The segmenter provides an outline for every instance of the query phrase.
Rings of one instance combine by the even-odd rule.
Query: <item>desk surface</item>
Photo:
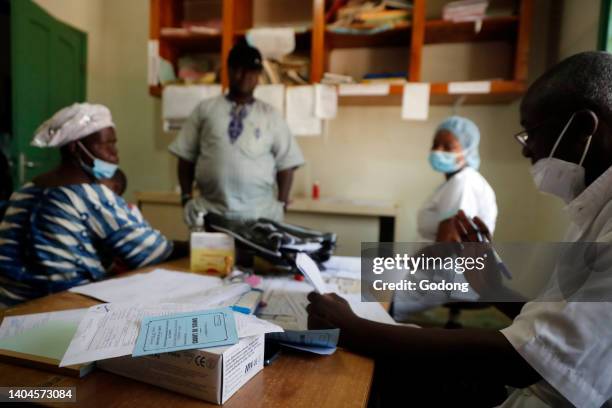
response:
[[[318,200],[313,200],[309,198],[298,197],[292,199],[290,204],[287,209],[288,212],[299,212],[328,214],[349,215],[379,217],[395,217],[397,213],[397,204],[389,201],[369,200],[355,200],[335,198],[322,198]],[[179,193],[171,192],[160,192],[149,191],[145,192],[136,192],[135,196],[138,203],[174,204],[180,206],[180,197]]]
[[[223,407],[364,407],[367,403],[375,363],[370,359],[339,349],[332,356],[322,356],[286,351],[271,365],[265,368],[233,395]],[[72,407],[76,406],[99,407],[133,407],[137,406],[156,407],[174,406],[187,408],[192,407],[218,406],[97,369],[84,378],[79,379],[34,369],[0,363],[0,386],[36,386],[77,387],[77,404],[67,403],[62,405]],[[70,309],[95,305],[97,301],[74,293],[62,292],[22,304],[3,313],[11,315]],[[158,267],[177,270],[187,270],[187,260],[180,260],[143,269],[141,273]],[[63,404],[49,404],[59,406]]]

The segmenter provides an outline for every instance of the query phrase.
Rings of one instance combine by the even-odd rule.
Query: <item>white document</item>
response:
[[[82,319],[76,333],[69,346],[61,362],[60,367],[128,355],[132,354],[139,333],[141,320],[145,317],[166,316],[177,313],[198,311],[207,309],[197,305],[166,303],[151,305],[116,303],[96,305],[90,308]],[[269,322],[258,322],[256,317],[234,313],[239,338],[271,332],[283,331],[281,328]]]
[[[293,28],[256,28],[248,30],[246,37],[249,44],[257,48],[261,53],[264,58],[269,58],[278,59],[293,52],[295,48],[295,32]]]
[[[338,102],[338,94],[336,86],[317,84],[315,86],[315,116],[321,119],[332,119],[337,116]]]
[[[259,310],[258,316],[265,320],[272,322],[287,330],[307,330],[307,316],[306,308],[309,303],[307,299],[307,294],[312,291],[312,286],[305,282],[301,282],[286,278],[269,278],[264,280],[264,294],[263,301],[267,305]],[[337,283],[338,279],[331,279],[328,289],[346,299],[354,313],[363,318],[387,324],[397,324],[379,302],[362,302],[359,288],[353,290],[354,285],[342,285]],[[345,279],[346,282],[353,281],[359,286],[358,281]],[[344,290],[350,286],[352,290]]]
[[[338,92],[339,96],[356,96],[360,95],[369,96],[375,96],[388,95],[390,90],[390,84],[343,84],[339,85]]]
[[[286,249],[291,249],[296,251],[309,252],[314,252],[320,249],[321,249],[322,245],[321,243],[315,242],[305,242],[307,243],[295,244],[285,244],[281,246]]]
[[[248,315],[241,313],[234,313],[237,331],[239,338],[247,337],[276,332],[284,332],[283,328],[268,321],[260,319],[253,315]]]
[[[328,275],[340,278],[361,280],[361,257],[336,256],[332,256],[329,260],[323,263],[325,270],[322,272]]]
[[[147,74],[148,80],[148,85],[153,86],[158,85],[159,81],[159,44],[158,40],[148,40],[148,70]]]
[[[286,330],[307,330],[307,315],[306,308],[309,303],[307,299],[307,294],[312,291],[312,287],[309,283],[291,280],[284,278],[278,279],[266,279],[263,300],[265,306],[259,309],[258,316],[265,320],[272,322],[280,326]]]
[[[364,302],[361,300],[360,281],[358,283],[356,288],[355,285],[347,285],[346,283],[355,281],[344,279],[331,279],[330,283],[328,286],[330,290],[336,293],[348,301],[351,308],[355,314],[362,318],[386,324],[397,324],[394,320],[379,302]]]
[[[293,134],[297,136],[310,135],[320,135],[322,132],[322,121],[314,115],[314,86],[293,86],[287,88],[286,97],[286,118],[290,129]]]
[[[255,98],[267,103],[277,109],[283,115],[285,111],[284,107],[285,99],[285,86],[282,84],[266,84],[264,85],[259,85],[255,88],[254,95]]]
[[[221,278],[189,273],[157,269],[152,272],[134,275],[122,278],[117,278],[70,288],[71,292],[83,294],[105,302],[138,302],[143,303],[148,301],[155,302],[191,303],[207,303],[207,297],[204,292],[223,285]]]
[[[221,85],[168,85],[164,87],[162,95],[162,115],[163,119],[185,119],[189,116],[202,100],[218,96],[222,94],[222,89]]]
[[[321,273],[316,263],[313,261],[311,257],[304,253],[298,253],[296,257],[296,266],[300,271],[309,281],[313,286],[318,293],[323,294],[328,292],[327,286],[323,280]]]
[[[450,82],[448,85],[448,94],[487,94],[491,92],[491,81],[467,81],[465,82]]]
[[[402,109],[402,119],[407,120],[427,120],[428,118],[430,93],[430,83],[408,83],[403,86]]]
[[[16,336],[28,330],[43,326],[51,322],[59,322],[74,323],[78,324],[87,311],[87,307],[82,309],[76,309],[54,312],[40,313],[23,315],[9,316],[5,316],[0,327],[0,339]]]

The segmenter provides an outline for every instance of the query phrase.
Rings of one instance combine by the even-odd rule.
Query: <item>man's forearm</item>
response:
[[[195,164],[191,162],[187,161],[183,159],[179,159],[178,166],[178,172],[179,184],[181,189],[181,193],[182,197],[187,195],[190,196],[192,195],[194,176],[195,178]]]
[[[289,201],[289,196],[293,180],[293,175],[296,168],[293,168],[277,172],[278,196],[278,200],[286,204],[287,205]]]
[[[499,331],[479,330],[468,330],[422,329],[396,325],[383,324],[359,318],[355,323],[341,331],[341,339],[342,345],[360,353],[376,358],[396,361],[400,364],[404,363],[417,373],[420,365],[427,366],[437,365],[445,370],[474,378],[480,377],[497,380],[501,383],[517,387],[525,387],[539,380],[540,376],[516,351],[503,335]]]

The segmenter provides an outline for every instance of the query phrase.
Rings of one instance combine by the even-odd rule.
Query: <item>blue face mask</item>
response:
[[[89,174],[98,179],[108,179],[112,178],[116,171],[118,167],[118,165],[99,159],[95,157],[79,142],[78,143],[81,148],[93,161],[93,167],[89,166],[79,159],[81,167]]]
[[[429,162],[432,168],[436,171],[443,173],[452,173],[457,171],[460,169],[460,165],[457,162],[457,153],[441,151],[434,150],[430,152],[429,157]]]

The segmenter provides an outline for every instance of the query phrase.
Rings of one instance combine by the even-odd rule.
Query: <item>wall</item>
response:
[[[436,124],[453,111],[450,106],[431,107],[429,120],[425,122],[407,122],[400,120],[400,107],[341,107],[337,119],[329,122],[324,136],[316,138],[299,138],[309,164],[298,172],[295,183],[294,194],[308,194],[312,180],[320,181],[323,195],[353,198],[374,198],[395,200],[401,203],[397,240],[409,241],[416,238],[415,218],[417,208],[442,179],[427,166],[426,158]],[[89,99],[107,104],[111,108],[118,128],[122,165],[129,177],[128,199],[134,190],[169,190],[176,185],[175,162],[165,149],[174,136],[161,132],[159,100],[148,95],[146,87],[146,45],[148,36],[149,0],[39,0],[38,2],[60,18],[90,32],[90,49],[88,90]],[[472,118],[480,127],[482,135],[482,172],[496,190],[500,212],[496,238],[505,241],[558,239],[565,226],[564,216],[558,203],[537,193],[530,178],[528,162],[522,157],[512,134],[519,130],[518,102],[505,105],[459,107],[458,113]],[[531,78],[543,72],[546,66],[560,58],[582,50],[594,49],[596,42],[599,7],[599,0],[567,0],[561,3],[550,0],[537,0],[530,66]]]

